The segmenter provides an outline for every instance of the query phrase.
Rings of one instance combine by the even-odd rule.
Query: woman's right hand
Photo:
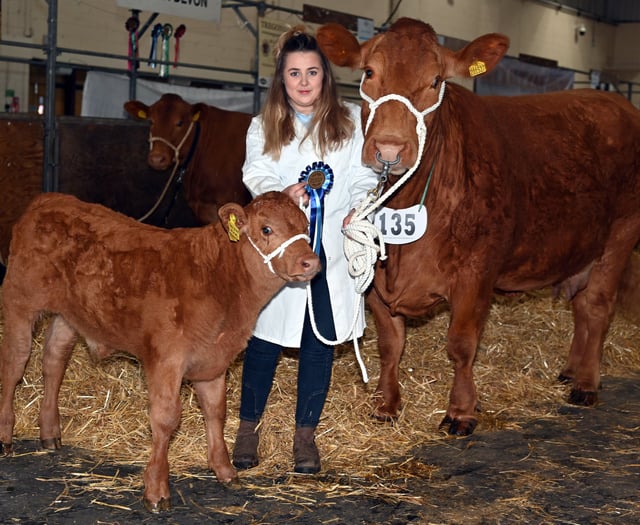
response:
[[[282,190],[282,192],[289,196],[297,204],[302,203],[303,206],[308,206],[309,202],[309,195],[306,189],[306,182],[298,182],[287,187]]]

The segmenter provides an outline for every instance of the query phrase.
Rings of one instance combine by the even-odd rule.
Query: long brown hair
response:
[[[284,83],[284,66],[287,55],[292,52],[314,52],[320,56],[323,72],[323,80],[321,93],[315,105],[312,123],[302,141],[315,134],[320,155],[324,156],[329,151],[338,149],[352,136],[355,124],[351,119],[348,108],[343,104],[338,96],[336,82],[329,62],[320,49],[314,36],[306,32],[304,26],[296,26],[281,35],[276,46],[276,67],[262,113],[265,141],[263,153],[278,159],[283,148],[295,139],[295,113],[289,102]]]

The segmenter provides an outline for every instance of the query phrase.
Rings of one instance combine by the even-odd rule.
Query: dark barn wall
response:
[[[73,117],[59,117],[56,122],[56,169],[57,191],[74,195],[85,201],[99,203],[137,219],[151,209],[163,190],[172,170],[158,172],[147,166],[149,123],[117,119],[104,119]],[[0,262],[6,264],[12,226],[33,197],[42,191],[44,122],[41,118],[14,116],[0,117],[0,231]],[[159,207],[145,222],[165,227],[193,226],[198,223],[186,204],[180,187],[175,203],[171,206],[175,186],[173,184]],[[171,211],[165,224],[164,218],[170,207]]]
[[[0,118],[0,264],[6,264],[12,225],[21,214],[33,196],[42,191],[43,127],[42,119],[38,119],[16,116],[12,118]]]

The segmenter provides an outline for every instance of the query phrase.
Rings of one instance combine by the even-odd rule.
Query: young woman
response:
[[[353,279],[349,275],[343,249],[342,227],[349,221],[353,210],[377,182],[375,173],[361,164],[362,135],[359,106],[340,100],[331,67],[319,48],[316,39],[301,27],[295,27],[281,36],[276,47],[276,70],[261,114],[253,119],[248,131],[246,158],[243,169],[243,180],[253,196],[272,190],[282,191],[304,205],[310,219],[310,234],[314,248],[321,258],[323,270],[311,283],[313,313],[319,334],[327,341],[343,340],[349,336],[357,300]],[[268,397],[282,348],[300,348],[294,443],[294,471],[300,473],[316,473],[322,468],[314,436],[326,399],[332,373],[333,347],[318,340],[310,322],[305,286],[293,284],[284,288],[262,311],[246,351],[243,370],[239,428],[232,459],[238,470],[258,465],[258,425]],[[355,331],[359,337],[364,331],[363,312]]]

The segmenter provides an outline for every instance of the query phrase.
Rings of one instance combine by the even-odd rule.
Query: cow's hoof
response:
[[[61,448],[62,448],[61,438],[47,438],[49,439],[45,439],[41,440],[41,447],[46,450],[57,450]]]
[[[0,456],[8,456],[13,455],[14,450],[13,445],[13,443],[6,443],[0,442]]]
[[[448,414],[442,421],[439,426],[440,429],[445,429],[449,435],[462,436],[466,436],[472,434],[477,424],[477,420],[474,418],[469,418],[464,420],[451,418]]]
[[[572,389],[568,399],[569,403],[576,405],[585,406],[593,406],[597,403],[598,397],[597,392],[591,391],[585,391],[576,389]]]
[[[163,512],[169,511],[171,507],[170,500],[169,498],[162,498],[157,502],[152,502],[146,498],[144,498],[144,505],[147,511],[156,514]]]

